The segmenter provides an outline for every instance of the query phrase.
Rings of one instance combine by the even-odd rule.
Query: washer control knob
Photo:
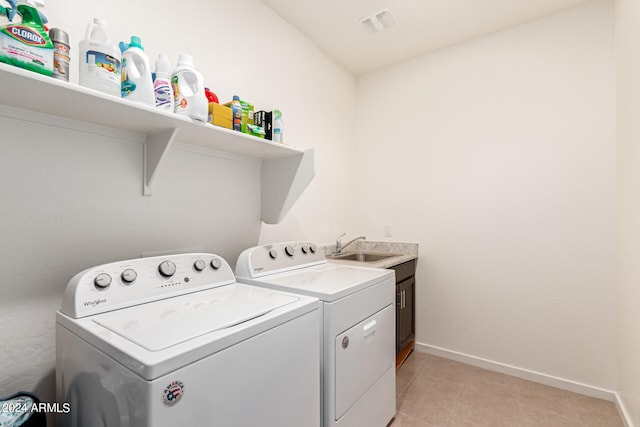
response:
[[[302,253],[304,254],[308,254],[310,249],[309,248],[307,245],[302,245],[301,248]]]
[[[111,285],[112,279],[110,275],[106,273],[99,273],[94,280],[94,286],[100,289],[105,289]]]
[[[195,261],[193,266],[196,271],[200,272],[204,270],[206,266],[205,260],[199,259]]]
[[[221,267],[222,263],[220,259],[218,258],[213,258],[210,263],[211,267],[215,270],[219,269]]]
[[[277,251],[274,249],[270,249],[269,251],[269,255],[271,259],[276,259],[277,257]]]
[[[134,282],[137,278],[137,274],[135,270],[131,269],[126,269],[121,273],[121,277],[122,281],[126,284],[130,284]]]
[[[316,253],[316,246],[312,244],[309,247],[309,249],[312,254]]]
[[[174,262],[170,261],[164,261],[159,265],[158,269],[159,273],[164,277],[170,277],[174,275],[176,271],[176,266]]]
[[[291,246],[285,246],[285,253],[290,257],[292,257],[294,254],[294,248]]]

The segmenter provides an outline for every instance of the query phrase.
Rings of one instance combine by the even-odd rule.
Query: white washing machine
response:
[[[288,426],[320,426],[319,324],[320,312],[318,299],[236,283],[232,270],[221,257],[200,253],[138,259],[112,263],[88,269],[76,275],[67,286],[56,322],[57,400],[70,403],[71,412],[60,416],[58,427],[132,427],[219,426],[223,427]]]
[[[376,269],[327,263],[325,256],[312,242],[289,242],[249,248],[240,255],[236,267],[236,277],[239,282],[320,298],[322,307],[321,336],[322,403],[323,425],[346,427],[385,427],[395,415],[395,280],[393,270]]]

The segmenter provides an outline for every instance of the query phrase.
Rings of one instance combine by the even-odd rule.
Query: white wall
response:
[[[300,239],[309,239],[321,242],[332,239],[341,231],[351,228],[351,210],[337,207],[346,206],[353,197],[355,185],[350,179],[354,158],[355,77],[331,61],[300,33],[258,0],[236,2],[228,0],[201,2],[190,0],[177,4],[166,1],[153,2],[154,9],[148,7],[149,2],[87,2],[67,0],[45,9],[52,26],[58,26],[69,32],[73,41],[83,39],[87,23],[96,15],[108,20],[114,40],[128,40],[132,34],[140,36],[146,52],[154,61],[159,53],[167,53],[173,65],[182,51],[194,55],[196,67],[204,74],[205,82],[224,103],[237,94],[261,108],[269,110],[277,108],[284,112],[285,142],[304,148],[315,148],[316,177],[290,214],[278,225],[263,225],[259,239],[260,243]],[[336,207],[327,214],[320,212],[319,205]],[[139,19],[141,15],[147,17],[144,22]]]
[[[417,342],[597,387],[615,390],[615,293],[614,278],[615,184],[614,3],[601,0],[568,11],[433,53],[359,78],[357,91],[358,115],[359,196],[356,205],[360,223],[357,232],[383,239],[384,224],[392,224],[393,240],[416,241],[421,245],[417,277]]]
[[[640,265],[637,260],[640,249],[640,161],[640,148],[638,144],[640,137],[640,88],[638,84],[640,73],[640,3],[634,0],[617,0],[616,5],[617,96],[618,204],[618,232],[617,236],[618,264],[618,337],[619,395],[630,420],[636,425],[640,425],[640,344],[640,288],[638,284],[640,277]]]
[[[348,228],[351,209],[317,210],[317,202],[327,206],[350,205],[354,184],[346,179],[354,152],[342,149],[353,143],[353,117],[356,79],[322,55],[314,46],[259,1],[214,1],[152,2],[109,2],[69,0],[48,3],[46,11],[51,25],[65,29],[71,35],[73,56],[72,81],[77,82],[77,45],[93,15],[109,20],[114,40],[123,40],[133,34],[140,35],[147,52],[154,59],[159,52],[166,52],[174,64],[181,51],[191,52],[207,83],[225,102],[235,93],[265,109],[280,108],[284,113],[286,141],[301,147],[316,148],[316,178],[283,225],[263,228],[260,219],[260,164],[254,160],[208,152],[202,155],[180,143],[170,152],[154,185],[152,197],[142,197],[142,146],[137,135],[124,135],[92,129],[81,132],[60,122],[40,123],[42,117],[29,115],[7,116],[1,113],[0,204],[0,334],[2,353],[0,360],[0,397],[21,390],[32,390],[49,402],[54,399],[54,314],[60,304],[63,289],[72,275],[93,265],[139,256],[144,252],[189,249],[210,251],[225,257],[233,266],[240,250],[269,238],[330,240],[335,232],[326,223]]]
[[[45,399],[53,400],[54,316],[67,280],[81,269],[104,262],[167,249],[199,248],[218,253],[233,263],[242,248],[260,242],[296,239],[330,241],[343,231],[383,240],[383,224],[392,224],[393,240],[420,242],[418,281],[418,340],[427,344],[614,390],[614,197],[615,177],[613,31],[612,3],[600,0],[583,7],[441,51],[359,78],[356,98],[354,77],[343,71],[259,1],[184,1],[178,6],[165,0],[154,3],[156,10],[143,7],[148,2],[87,2],[68,0],[50,3],[45,10],[52,24],[70,32],[74,50],[92,16],[106,17],[116,40],[139,34],[151,58],[164,51],[174,62],[181,51],[191,52],[208,85],[225,101],[236,93],[266,109],[281,108],[285,113],[286,141],[316,150],[316,178],[281,225],[266,226],[259,222],[259,166],[250,160],[192,153],[185,145],[172,150],[149,199],[141,196],[141,144],[124,137],[85,133],[3,117],[0,165],[0,267],[5,274],[0,281],[0,342],[4,343],[0,371],[0,396],[19,389],[34,390]],[[622,264],[620,332],[621,394],[640,420],[640,386],[634,360],[638,360],[636,303],[639,298],[632,285],[637,272],[631,261]],[[629,124],[637,108],[629,108],[627,123],[631,129],[619,148],[631,151],[636,129]],[[632,209],[622,224],[623,234],[636,231]],[[634,237],[619,246],[630,259],[638,240]],[[636,172],[627,166],[624,184],[632,190]],[[189,18],[181,27],[173,21],[179,14]],[[637,30],[627,29],[625,40],[630,43]],[[630,10],[632,0],[617,0]]]

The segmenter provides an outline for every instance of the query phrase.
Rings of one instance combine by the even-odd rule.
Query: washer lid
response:
[[[263,315],[278,308],[299,300],[297,297],[258,288],[239,286],[233,284],[208,291],[195,293],[102,314],[93,317],[93,322],[130,341],[150,351],[160,351],[205,334],[234,326]]]
[[[323,264],[297,270],[260,277],[259,279],[249,279],[237,278],[241,281],[258,285],[263,284],[274,289],[316,297],[323,301],[330,302],[359,291],[387,279],[391,279],[395,276],[393,270],[339,265],[341,264]]]

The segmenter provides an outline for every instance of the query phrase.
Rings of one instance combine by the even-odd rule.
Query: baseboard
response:
[[[621,397],[618,392],[615,392],[615,400],[616,406],[625,426],[626,427],[635,427],[635,425],[631,420],[631,418],[625,406]]]
[[[485,359],[429,345],[422,343],[416,342],[415,350],[419,352],[426,353],[497,372],[502,373],[534,382],[551,386],[576,393],[605,400],[612,402],[617,402],[616,392],[592,386],[533,371]]]

